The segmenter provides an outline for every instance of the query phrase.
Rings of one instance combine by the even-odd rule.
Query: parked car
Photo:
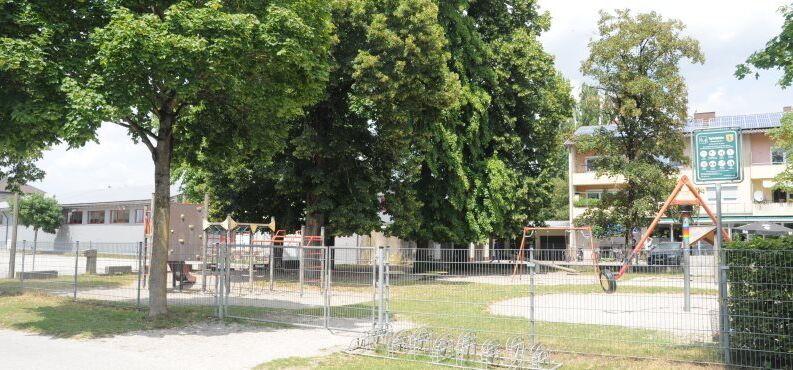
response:
[[[682,242],[659,242],[653,246],[648,255],[647,260],[649,265],[674,266],[680,266],[682,259]]]

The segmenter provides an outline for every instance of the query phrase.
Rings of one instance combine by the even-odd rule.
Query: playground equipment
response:
[[[276,229],[274,217],[269,224],[236,222],[229,215],[223,222],[210,222],[205,219],[203,224],[207,237],[207,242],[205,248],[213,252],[207,254],[205,261],[216,258],[218,254],[217,248],[221,245],[230,246],[232,250],[229,255],[229,265],[235,265],[248,268],[248,282],[250,291],[254,290],[254,273],[257,265],[269,268],[269,290],[274,290],[276,264],[282,267],[292,263],[297,264],[299,280],[300,294],[304,294],[304,284],[316,283],[323,287],[323,271],[327,253],[324,243],[324,227],[320,231],[320,235],[310,236],[306,234],[304,226],[299,232],[289,234],[284,230]],[[272,233],[265,233],[268,228]],[[225,283],[230,286],[230,279]]]
[[[635,245],[631,254],[625,261],[619,270],[616,275],[609,270],[600,268],[599,260],[597,254],[593,254],[593,260],[600,284],[604,291],[608,293],[614,293],[617,288],[616,281],[620,279],[629,269],[632,263],[645,247],[646,242],[668,209],[672,205],[689,205],[687,206],[699,205],[708,215],[715,225],[717,222],[716,217],[701,197],[697,188],[686,175],[683,175],[677,183],[674,189],[666,200],[657,214],[639,241]],[[721,232],[724,240],[727,241],[731,240],[726,230],[722,228]],[[690,248],[686,244],[683,248]]]
[[[184,285],[189,285],[196,282],[196,277],[190,273],[190,266],[185,262],[200,260],[203,241],[205,237],[199,227],[206,216],[206,209],[200,205],[189,203],[170,203],[170,216],[169,220],[170,232],[168,247],[168,259],[167,263],[171,271],[173,288],[179,282],[180,291]],[[143,267],[147,265],[146,259],[148,255],[148,249],[151,244],[152,225],[151,208],[147,207],[144,211],[144,241],[142,255],[143,259]],[[144,285],[146,280],[144,275]]]
[[[564,231],[565,243],[565,250],[569,256],[577,256],[578,249],[582,249],[588,246],[592,251],[594,257],[596,253],[591,227],[587,226],[577,227],[560,226],[558,227],[524,227],[520,246],[517,253],[513,270],[513,278],[524,272],[518,270],[525,268],[524,260],[527,246],[526,241],[535,237],[537,233],[552,231]],[[530,256],[533,263],[539,265],[571,273],[577,274],[579,272],[570,268],[564,267],[552,262],[539,260],[533,256]],[[578,246],[578,234],[584,238],[580,241],[582,245]],[[534,248],[530,246],[530,253],[534,253]],[[571,244],[570,240],[576,240],[576,242]],[[575,259],[576,257],[570,258]]]

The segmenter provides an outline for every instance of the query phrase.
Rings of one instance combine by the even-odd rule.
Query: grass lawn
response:
[[[78,275],[77,283],[80,289],[91,288],[115,288],[124,286],[135,283],[137,277],[133,274],[121,275],[85,275]],[[24,284],[25,290],[62,291],[69,291],[73,289],[74,280],[74,276],[62,276],[52,279],[31,279],[25,280]],[[20,280],[0,279],[0,294],[19,293],[21,288]]]
[[[342,353],[337,353],[331,355],[311,358],[293,357],[264,363],[257,366],[255,370],[312,369],[330,370],[359,369],[407,370],[419,368],[433,370],[450,369],[448,367],[402,360],[385,359],[353,355]],[[561,362],[563,369],[631,369],[644,370],[687,369],[718,369],[722,367],[691,365],[659,360],[648,360],[618,359],[599,356],[563,355],[554,355],[554,359]]]
[[[98,304],[97,302],[83,301],[74,302],[69,299],[33,293],[15,294],[0,294],[0,327],[10,329],[28,331],[56,337],[75,338],[89,338],[106,336],[133,331],[178,327],[184,326],[194,322],[212,320],[213,311],[211,307],[170,307],[169,315],[153,320],[149,319],[146,312],[129,307],[109,306]]]

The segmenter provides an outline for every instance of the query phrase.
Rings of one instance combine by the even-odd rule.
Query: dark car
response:
[[[677,266],[681,264],[682,258],[681,242],[660,242],[654,246],[648,255],[648,265]]]

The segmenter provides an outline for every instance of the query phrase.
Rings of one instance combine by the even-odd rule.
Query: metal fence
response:
[[[381,356],[467,367],[553,368],[576,356],[604,356],[771,368],[793,368],[793,251],[726,250],[712,254],[638,260],[618,282],[615,293],[604,293],[598,273],[600,269],[618,270],[622,261],[606,261],[596,268],[586,258],[560,258],[558,251],[528,250],[522,261],[515,261],[516,251],[505,249],[486,258],[471,258],[466,249],[431,250],[291,245],[217,244],[206,245],[206,260],[170,264],[168,303],[213,307],[220,316],[360,332],[351,349]],[[143,244],[74,243],[67,245],[31,245],[19,242],[12,268],[9,249],[0,249],[0,288],[30,290],[72,299],[143,307],[147,305],[149,253]]]

